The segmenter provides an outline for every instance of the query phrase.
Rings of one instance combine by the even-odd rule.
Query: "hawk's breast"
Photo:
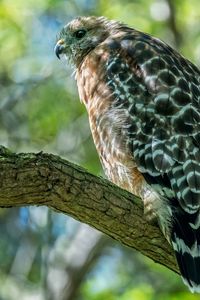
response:
[[[99,51],[98,53],[91,53],[79,68],[76,76],[80,98],[84,103],[88,111],[91,130],[96,147],[105,172],[107,176],[112,182],[136,195],[141,196],[141,192],[145,184],[144,178],[138,170],[135,162],[130,152],[128,139],[127,138],[127,130],[129,114],[125,107],[120,108],[115,106],[113,99],[114,96],[108,84],[105,84],[105,76],[101,66],[107,58],[106,52]]]

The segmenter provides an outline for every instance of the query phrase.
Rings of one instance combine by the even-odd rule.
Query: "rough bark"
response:
[[[123,190],[104,179],[93,175],[89,173],[84,169],[61,158],[51,154],[39,153],[35,154],[31,153],[22,153],[16,154],[11,152],[2,146],[0,149],[0,207],[8,207],[34,205],[45,205],[58,211],[73,217],[84,223],[86,223],[117,240],[125,245],[136,249],[156,262],[161,264],[178,273],[178,269],[171,247],[165,239],[157,226],[149,224],[145,219],[143,215],[143,206],[141,200],[128,192]]]

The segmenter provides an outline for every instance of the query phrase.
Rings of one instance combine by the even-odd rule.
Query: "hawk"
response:
[[[117,185],[140,197],[144,203],[146,217],[151,220],[156,218],[164,235],[173,247],[184,283],[188,286],[191,291],[200,293],[200,70],[192,63],[162,41],[145,33],[133,29],[122,23],[102,17],[77,17],[69,23],[61,30],[55,49],[56,56],[64,54],[75,68],[76,79],[80,98],[85,105],[88,112],[92,135],[103,167],[108,178]]]

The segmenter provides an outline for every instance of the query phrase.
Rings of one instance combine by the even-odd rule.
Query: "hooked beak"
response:
[[[64,40],[62,39],[60,39],[56,44],[54,50],[55,53],[58,58],[59,60],[60,58],[60,56],[63,52],[65,48],[64,44]]]

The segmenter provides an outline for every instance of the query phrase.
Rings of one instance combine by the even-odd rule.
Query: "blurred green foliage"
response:
[[[109,0],[77,0],[73,1],[55,0],[16,0],[0,0],[0,7],[0,137],[0,143],[16,151],[44,151],[56,153],[85,167],[95,174],[103,174],[91,137],[86,113],[83,105],[79,102],[77,90],[72,74],[73,70],[64,63],[57,60],[53,52],[56,36],[62,25],[78,15],[102,15],[125,22],[138,29],[152,34],[166,41],[198,65],[200,65],[200,11],[199,0]],[[156,264],[132,250],[123,247],[109,240],[103,246],[97,241],[88,253],[84,241],[88,246],[91,242],[91,232],[88,236],[88,228],[84,227],[84,234],[79,235],[83,227],[77,222],[65,216],[40,207],[40,208],[0,209],[0,299],[36,299],[40,300],[48,299],[113,300],[180,300],[196,300],[200,298],[188,292],[177,275]],[[83,237],[86,232],[86,238],[76,247],[71,247]],[[85,258],[83,264],[83,253]]]

